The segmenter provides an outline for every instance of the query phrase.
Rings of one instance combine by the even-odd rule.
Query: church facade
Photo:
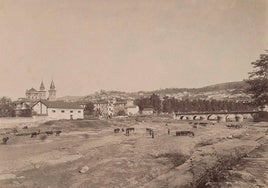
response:
[[[47,97],[47,92],[44,85],[43,80],[40,85],[39,90],[37,90],[34,88],[28,89],[25,94],[27,99],[31,101],[44,100],[49,100],[51,101],[56,100],[56,88],[53,80],[52,79],[49,90],[48,91],[48,95]]]

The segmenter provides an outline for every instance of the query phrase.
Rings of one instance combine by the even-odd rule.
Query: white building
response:
[[[262,111],[268,112],[268,105],[265,105],[260,108],[258,109]]]
[[[39,115],[48,116],[48,118],[55,119],[83,119],[84,117],[84,108],[79,105],[80,104],[67,102],[59,101],[48,101],[40,100],[32,105],[32,107],[31,107],[33,115]]]
[[[130,115],[135,115],[139,113],[139,107],[135,105],[131,106],[128,106],[127,109],[127,115],[132,116]]]
[[[145,108],[142,110],[142,114],[145,115],[152,115],[154,112],[153,108]]]

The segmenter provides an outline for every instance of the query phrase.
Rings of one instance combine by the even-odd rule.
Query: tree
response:
[[[126,114],[127,113],[123,110],[119,110],[117,113],[117,116],[125,116]]]
[[[10,117],[15,115],[15,113],[14,104],[13,104],[11,99],[6,97],[2,97],[1,99],[0,97],[0,117]]]
[[[92,115],[94,111],[94,104],[92,102],[88,102],[90,103],[87,103],[85,109],[85,113],[89,115]]]
[[[161,101],[159,96],[155,94],[152,94],[150,98],[151,105],[154,109],[154,111],[159,112],[161,111]]]
[[[261,107],[262,107],[268,103],[268,54],[268,50],[266,50],[266,54],[261,54],[259,59],[254,62],[250,63],[252,64],[254,69],[253,71],[249,73],[249,79],[245,81],[249,84],[249,86],[247,89],[247,92],[251,94],[252,94],[252,98],[255,105]]]

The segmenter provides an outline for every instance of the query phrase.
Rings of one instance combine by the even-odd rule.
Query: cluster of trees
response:
[[[206,112],[219,111],[248,111],[253,110],[253,106],[248,103],[242,102],[229,101],[211,100],[179,100],[172,98],[167,98],[167,97],[163,100],[162,105],[162,111],[165,112],[171,113],[172,112],[203,112],[208,111]]]
[[[15,116],[15,114],[14,105],[11,99],[6,97],[2,97],[1,99],[0,97],[0,117],[11,117]]]
[[[142,110],[145,108],[151,107],[153,108],[155,112],[165,112],[169,113],[176,112],[189,112],[220,111],[248,111],[253,110],[253,106],[248,103],[242,102],[229,101],[207,100],[179,100],[174,98],[164,97],[164,101],[161,101],[159,96],[155,94],[154,94],[149,97],[135,100],[135,104],[139,106],[140,110]]]
[[[146,98],[136,99],[134,102],[135,105],[139,106],[140,111],[141,111],[145,108],[152,108],[157,112],[161,112],[161,101],[159,96],[155,94],[150,95],[152,96]]]
[[[265,54],[261,54],[259,59],[252,63],[254,69],[253,71],[249,73],[249,77],[248,80],[246,80],[249,85],[248,89],[247,90],[251,95],[252,93],[252,97],[256,106],[263,107],[265,106],[263,105],[268,105],[268,51],[267,49]]]

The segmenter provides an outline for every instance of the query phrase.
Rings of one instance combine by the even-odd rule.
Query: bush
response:
[[[125,116],[126,114],[124,110],[120,110],[119,112],[118,110],[117,116]]]
[[[268,112],[262,111],[263,112],[259,112],[258,115],[257,121],[266,121],[267,123],[268,119]]]

